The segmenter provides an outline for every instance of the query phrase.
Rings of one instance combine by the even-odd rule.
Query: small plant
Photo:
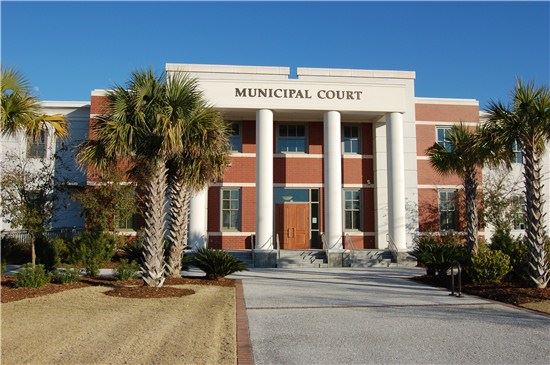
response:
[[[30,263],[23,265],[23,266],[16,275],[16,279],[15,284],[18,287],[34,288],[38,288],[43,286],[48,283],[50,278],[45,270],[44,265],[36,265],[35,267]]]
[[[2,260],[1,263],[1,272],[2,274],[7,271],[7,265],[6,261]]]
[[[122,259],[120,264],[116,271],[115,276],[118,280],[127,280],[135,278],[138,276],[139,266],[139,264],[134,261],[128,262],[128,260],[124,259]]]
[[[97,234],[85,233],[73,239],[71,257],[73,262],[79,262],[83,264],[86,271],[86,275],[94,277],[98,275],[99,273],[100,266],[113,258],[117,244],[117,237],[111,234],[105,233]]]
[[[214,250],[206,248],[200,248],[195,254],[192,260],[192,264],[206,273],[206,277],[209,279],[217,279],[231,274],[235,272],[248,270],[246,264],[225,251],[219,250]]]
[[[80,274],[78,270],[74,269],[57,269],[51,273],[51,282],[59,284],[65,284],[74,282],[78,282],[80,279]]]
[[[512,268],[510,264],[510,257],[499,250],[491,250],[485,245],[480,245],[477,255],[472,257],[472,263],[470,272],[472,280],[476,283],[481,284],[495,284],[500,283],[505,276],[510,272]]]
[[[135,239],[128,240],[125,245],[122,246],[121,251],[122,256],[129,261],[134,261],[138,263],[142,263],[143,251],[143,237],[139,237]]]
[[[37,256],[39,263],[43,264],[49,272],[60,266],[62,262],[67,262],[69,252],[65,241],[61,238],[48,239],[45,237],[38,237],[37,240]]]
[[[2,259],[11,264],[23,264],[27,262],[31,256],[31,246],[29,242],[24,242],[14,237],[5,236],[0,239],[1,243],[1,249]]]
[[[529,280],[528,275],[528,251],[527,246],[524,242],[523,237],[514,238],[510,233],[510,231],[497,230],[492,237],[490,248],[492,250],[497,250],[509,256],[511,265],[510,278],[512,281],[519,282],[526,282]]]
[[[423,265],[427,267],[427,274],[432,276],[436,274],[444,276],[449,268],[456,263],[462,263],[466,255],[466,249],[461,240],[454,236],[447,236],[437,237],[430,235],[426,236],[421,236],[416,239],[416,245],[411,254]]]

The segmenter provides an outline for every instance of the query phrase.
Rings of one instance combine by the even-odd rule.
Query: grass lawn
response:
[[[185,297],[144,299],[122,298],[104,295],[110,288],[106,286],[90,286],[2,304],[1,319],[1,364],[18,364],[22,363],[45,364],[93,363],[110,364],[134,363],[177,364],[236,364],[235,288],[210,285],[179,285],[175,287],[192,289],[196,293]]]

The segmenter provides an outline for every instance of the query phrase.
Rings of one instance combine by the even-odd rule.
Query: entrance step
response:
[[[343,256],[343,267],[387,267],[391,266],[392,262],[392,253],[388,250],[384,250],[369,249],[365,250],[348,250],[344,251]]]
[[[300,250],[296,251],[292,250],[281,250],[279,258],[277,260],[277,268],[323,268],[328,267],[326,255],[325,251],[321,250]]]
[[[252,250],[227,250],[227,252],[236,258],[244,262],[248,267],[248,268],[252,268],[254,267],[253,262]]]

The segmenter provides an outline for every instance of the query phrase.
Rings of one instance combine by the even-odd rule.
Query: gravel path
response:
[[[103,294],[107,287],[89,287],[11,303],[2,304],[1,336],[2,344],[1,364],[20,364],[24,363],[45,364],[235,364],[236,360],[234,288],[211,286],[188,285],[180,286],[195,290],[196,294],[180,298],[146,299],[132,299],[111,297]]]

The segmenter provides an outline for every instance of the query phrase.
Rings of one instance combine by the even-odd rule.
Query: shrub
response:
[[[65,241],[61,238],[48,239],[44,237],[37,238],[36,248],[38,261],[42,264],[44,264],[45,268],[49,271],[53,270],[59,266],[60,266],[62,262],[67,262],[69,252]]]
[[[16,279],[15,284],[18,287],[36,288],[41,287],[48,283],[50,278],[45,270],[44,265],[37,265],[33,268],[32,264],[28,263],[21,268],[16,275]]]
[[[106,262],[112,259],[117,246],[118,238],[112,234],[106,233],[96,234],[84,233],[74,238],[72,243],[71,254],[71,258],[73,262],[79,262],[83,264],[86,271],[86,275],[94,277],[98,275],[99,273],[100,266]]]
[[[411,253],[422,265],[426,266],[428,275],[445,275],[447,270],[455,263],[463,263],[466,256],[466,249],[460,239],[455,236],[447,236],[437,237],[430,235],[426,236],[421,236],[417,237],[415,247]]]
[[[79,281],[80,279],[80,274],[78,270],[74,269],[57,269],[51,273],[51,280],[53,283],[62,284],[70,283]]]
[[[124,259],[121,262],[120,266],[118,267],[116,271],[115,276],[118,280],[128,280],[133,278],[137,278],[139,269],[139,264],[134,261],[128,262],[128,260]]]
[[[220,250],[214,250],[206,248],[201,248],[193,255],[192,264],[206,273],[206,277],[210,279],[215,279],[226,276],[235,272],[248,270],[245,263],[229,254],[228,252]]]
[[[479,284],[493,284],[500,283],[505,276],[509,273],[512,268],[510,264],[510,257],[504,253],[498,250],[491,250],[485,245],[480,245],[477,255],[472,257],[472,264],[470,270],[470,274],[473,281]]]
[[[1,249],[2,259],[11,264],[23,264],[29,261],[31,257],[31,247],[29,242],[24,242],[14,237],[5,236],[1,238]]]
[[[6,261],[2,260],[1,263],[1,272],[2,274],[7,271],[7,265]]]
[[[139,237],[138,238],[129,240],[121,248],[121,253],[122,257],[123,257],[129,261],[134,261],[139,264],[142,262],[143,254],[143,238]]]
[[[498,230],[492,235],[490,249],[493,250],[497,250],[509,256],[511,266],[510,279],[517,282],[524,282],[529,279],[527,271],[528,267],[528,250],[523,237],[514,238],[509,231]]]

